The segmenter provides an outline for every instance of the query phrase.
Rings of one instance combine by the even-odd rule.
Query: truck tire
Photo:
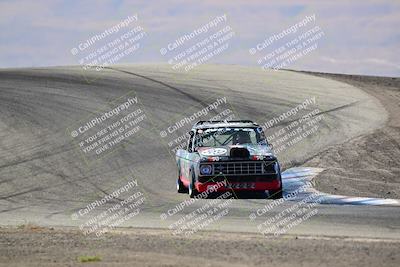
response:
[[[177,192],[180,193],[188,193],[188,188],[186,188],[184,184],[182,182],[180,178],[181,176],[181,171],[179,165],[178,167],[178,177],[176,182]]]
[[[199,194],[196,188],[195,187],[195,181],[196,183],[195,175],[194,171],[190,172],[192,173],[192,177],[191,182],[190,182],[188,191],[190,198],[194,198],[195,197]]]
[[[269,190],[269,197],[267,198],[274,199],[279,199],[283,197],[283,193],[282,182],[280,170],[279,169],[279,174],[280,188],[277,190]]]

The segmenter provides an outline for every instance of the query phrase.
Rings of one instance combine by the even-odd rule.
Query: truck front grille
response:
[[[275,173],[274,164],[275,166],[275,161],[253,161],[249,162],[219,162],[213,164],[214,168],[214,175],[220,175],[218,174],[229,175],[247,175],[268,174]]]

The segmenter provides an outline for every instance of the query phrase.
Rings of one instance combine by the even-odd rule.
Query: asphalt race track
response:
[[[388,119],[388,115],[382,104],[374,97],[355,87],[331,79],[288,71],[275,71],[265,72],[255,68],[219,65],[201,66],[188,73],[176,73],[167,65],[141,65],[125,66],[121,65],[100,71],[84,71],[77,67],[64,67],[0,70],[0,225],[17,225],[29,223],[45,226],[79,226],[87,220],[86,216],[79,215],[79,211],[91,203],[122,187],[134,177],[138,184],[137,188],[145,197],[140,213],[119,226],[167,228],[180,217],[171,216],[159,217],[189,198],[186,194],[176,194],[175,183],[177,175],[171,144],[191,128],[193,123],[187,123],[170,133],[170,126],[221,98],[226,100],[220,110],[211,110],[207,116],[215,116],[224,109],[229,109],[236,119],[252,119],[261,125],[311,98],[316,102],[307,106],[308,113],[318,108],[317,115],[323,115],[316,131],[279,153],[285,170],[299,166],[328,147],[336,146],[358,136],[370,133],[384,125]],[[400,239],[400,213],[398,207],[388,206],[317,204],[317,213],[286,233],[296,235],[363,238]],[[139,132],[121,141],[109,155],[86,157],[71,135],[71,129],[104,111],[111,110],[122,96],[135,95],[146,117],[140,124]],[[266,220],[265,214],[250,220],[249,216],[274,201],[261,198],[250,199],[241,197],[232,201],[228,214],[203,229],[220,231],[258,233],[257,225]],[[305,114],[303,111],[268,129],[267,135],[273,134]],[[267,213],[273,216],[294,205],[297,201],[286,201]],[[179,214],[187,214],[211,200],[205,199],[188,206]],[[92,216],[112,206],[112,202],[92,210]],[[159,136],[162,131],[166,132],[166,137]]]

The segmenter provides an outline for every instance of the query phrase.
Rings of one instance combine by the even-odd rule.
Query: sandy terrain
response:
[[[15,229],[6,228],[0,229],[0,266],[80,266],[84,264],[80,262],[81,256],[99,257],[100,261],[88,263],[89,266],[365,266],[398,266],[400,259],[398,252],[399,240],[324,238],[319,238],[303,236],[286,236],[282,238],[265,238],[259,235],[250,234],[205,232],[187,237],[173,236],[170,231],[162,230],[134,229],[118,233],[108,234],[99,238],[91,237],[86,237],[79,232],[72,230],[52,230],[41,228],[26,227],[22,229]]]
[[[370,134],[361,136],[354,138],[343,144],[338,146],[333,146],[323,151],[305,163],[308,166],[317,166],[326,169],[317,179],[317,187],[320,191],[335,194],[339,194],[351,196],[364,196],[400,199],[400,193],[400,78],[366,77],[350,75],[320,74],[312,74],[318,76],[327,77],[356,86],[375,97],[382,103],[389,114],[389,119],[386,125]]]

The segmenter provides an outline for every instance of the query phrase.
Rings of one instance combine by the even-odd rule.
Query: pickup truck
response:
[[[244,191],[263,192],[268,191],[269,198],[277,199],[282,197],[282,183],[280,166],[278,160],[267,141],[262,128],[257,124],[249,120],[234,121],[199,121],[194,125],[189,133],[187,148],[177,150],[176,155],[176,160],[178,169],[177,190],[180,193],[189,193],[190,198],[196,198],[200,193],[209,191],[222,192],[230,190],[237,191]]]

